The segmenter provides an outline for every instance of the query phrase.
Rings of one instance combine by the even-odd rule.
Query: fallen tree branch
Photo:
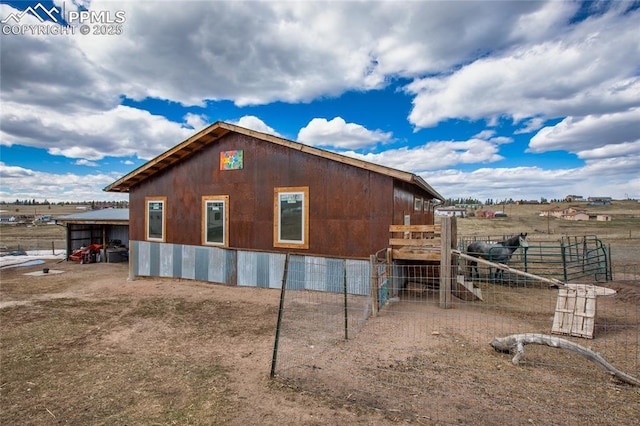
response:
[[[596,363],[607,372],[623,382],[636,386],[640,386],[640,380],[632,376],[617,369],[596,352],[570,341],[562,338],[543,334],[533,333],[527,333],[523,334],[515,334],[500,338],[496,336],[490,344],[495,350],[503,352],[511,352],[514,348],[517,354],[513,357],[512,362],[517,365],[524,356],[524,345],[529,344],[539,344],[557,348],[568,349]]]

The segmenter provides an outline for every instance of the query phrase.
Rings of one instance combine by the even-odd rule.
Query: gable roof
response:
[[[320,157],[392,177],[399,180],[415,185],[426,191],[434,198],[444,201],[444,198],[419,176],[411,173],[376,164],[295,142],[282,138],[248,129],[225,122],[217,121],[174,147],[154,158],[103,189],[108,192],[129,192],[130,188],[179,162],[184,160],[204,148],[215,143],[230,132],[241,134]]]

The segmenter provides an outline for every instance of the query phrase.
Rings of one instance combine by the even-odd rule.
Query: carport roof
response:
[[[118,224],[127,225],[129,221],[129,209],[123,209],[121,208],[117,209],[104,209],[88,211],[89,212],[76,213],[55,218],[56,222],[63,224],[70,223],[106,224]]]
[[[421,177],[412,173],[368,162],[285,139],[224,122],[219,121],[209,126],[172,148],[156,157],[103,189],[108,192],[128,192],[135,185],[148,179],[164,170],[185,159],[209,145],[214,144],[230,132],[242,134],[317,156],[364,169],[381,174],[386,175],[419,187],[428,193],[434,198],[444,201],[444,197],[437,192]]]

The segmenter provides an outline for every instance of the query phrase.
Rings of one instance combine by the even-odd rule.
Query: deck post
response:
[[[441,217],[441,253],[440,269],[439,302],[440,308],[447,309],[452,307],[452,283],[455,276],[452,266],[452,250],[454,242],[453,235],[456,231],[455,218],[447,217]]]

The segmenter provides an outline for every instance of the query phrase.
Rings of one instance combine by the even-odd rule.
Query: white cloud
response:
[[[336,117],[329,121],[323,118],[314,118],[303,128],[299,130],[297,141],[310,145],[329,147],[344,149],[359,149],[374,146],[379,143],[388,143],[392,138],[392,132],[384,132],[380,130],[368,130],[364,126],[354,123],[346,123],[344,119],[340,117]]]
[[[344,154],[352,157],[402,170],[418,173],[428,170],[436,170],[460,164],[476,164],[496,162],[505,158],[499,155],[496,144],[480,139],[473,139],[466,141],[444,141],[430,142],[424,145],[412,148],[405,147],[387,150],[379,153],[362,154],[354,151],[345,152]]]
[[[263,104],[275,101],[302,102],[326,96],[334,96],[353,89],[365,90],[382,87],[394,76],[414,77],[450,69],[495,50],[506,50],[519,43],[535,41],[553,34],[576,10],[576,4],[553,2],[453,2],[405,2],[400,8],[398,2],[331,2],[329,7],[323,2],[183,2],[178,6],[169,3],[101,1],[93,0],[90,6],[92,10],[114,12],[125,11],[124,36],[77,36],[72,39],[90,64],[99,64],[115,93],[123,93],[136,100],[149,97],[173,100],[188,105],[203,105],[205,100],[230,99],[238,105]]]
[[[193,129],[186,128],[179,123],[172,122],[163,117],[138,109],[120,105],[112,109],[101,112],[67,113],[42,107],[23,105],[12,102],[5,102],[0,113],[1,128],[0,133],[4,145],[18,144],[42,148],[46,148],[50,154],[95,161],[107,156],[126,157],[135,155],[143,159],[150,159],[179,143],[193,133]]]
[[[530,141],[529,148],[530,152],[544,152],[552,150],[565,150],[569,152],[578,153],[608,146],[613,146],[625,143],[627,144],[640,141],[640,107],[618,112],[597,115],[593,114],[582,117],[567,117],[559,123],[553,126],[542,128]]]
[[[627,193],[640,194],[637,181],[621,175],[637,176],[638,156],[637,114],[640,109],[639,46],[637,35],[638,11],[622,13],[628,2],[606,2],[603,14],[569,23],[580,6],[574,2],[234,2],[131,2],[72,0],[93,10],[126,11],[123,36],[3,36],[0,52],[1,85],[0,144],[38,147],[88,163],[110,156],[149,159],[185,139],[207,123],[208,117],[188,113],[181,124],[136,108],[121,106],[122,97],[137,100],[158,98],[189,105],[206,105],[227,99],[240,106],[280,101],[295,103],[330,98],[348,91],[366,91],[400,81],[398,77],[414,80],[405,92],[415,97],[409,119],[418,129],[453,119],[485,120],[491,127],[508,117],[521,126],[517,133],[539,132],[531,139],[530,152],[564,150],[575,153],[587,163],[584,168],[555,171],[540,169],[481,169],[472,173],[444,170],[427,179],[435,187],[459,193],[500,187],[505,191],[553,190],[564,182],[578,194],[584,181],[617,195],[622,188],[631,186]],[[465,164],[485,164],[501,160],[499,145],[513,141],[491,129],[465,141],[437,141],[413,148],[398,148],[366,156],[373,161],[419,172]],[[331,143],[335,148],[356,150],[391,141],[392,133],[373,129],[381,126],[349,123],[338,116],[330,121],[311,121],[297,136],[304,143]],[[64,175],[49,175],[2,164],[2,174],[36,174],[43,182],[65,180]],[[277,131],[255,116],[244,116],[237,124],[277,136]],[[566,118],[560,124],[542,128],[549,118]],[[1,3],[0,13],[4,18],[12,8]],[[101,195],[101,187],[87,199]]]
[[[535,131],[541,128],[544,124],[545,120],[540,117],[533,117],[523,122],[523,127],[515,131],[514,134],[519,134],[530,133]]]
[[[640,194],[640,178],[628,171],[633,167],[640,168],[640,159],[636,158],[623,166],[627,173],[619,173],[616,169],[617,163],[607,165],[600,163],[578,168],[553,170],[536,167],[498,168],[483,168],[470,172],[451,169],[420,173],[422,177],[446,197],[472,197],[482,200],[511,198],[515,200],[526,199],[539,199],[543,197],[550,199],[561,199],[570,194],[581,194],[585,196],[600,196],[604,195],[619,199],[635,194]]]
[[[196,131],[198,131],[202,129],[208,125],[208,120],[205,114],[199,114],[187,113],[183,119],[185,123],[186,127],[190,127]]]
[[[248,115],[250,116],[242,116],[239,120],[235,121],[230,121],[230,123],[235,124],[239,126],[257,131],[263,133],[270,134],[276,136],[281,136],[276,130],[269,126],[256,116]]]
[[[7,166],[0,161],[0,175],[2,179],[2,185],[0,189],[0,199],[10,201],[17,199],[31,199],[42,200],[44,193],[46,199],[51,202],[68,201],[109,200],[127,200],[127,194],[103,193],[102,189],[116,180],[119,176],[97,173],[82,176],[70,173],[60,174],[42,172],[15,166]]]
[[[73,164],[78,165],[92,167],[98,167],[98,163],[91,161],[83,159],[79,159]]]
[[[559,117],[592,113],[609,113],[628,109],[639,104],[640,94],[640,80],[637,76],[640,45],[637,41],[637,14],[622,15],[612,11],[599,17],[595,17],[570,27],[567,32],[559,32],[556,38],[530,45],[525,44],[497,55],[477,60],[450,74],[417,79],[406,88],[410,93],[415,94],[414,107],[409,117],[410,121],[418,127],[430,127],[452,117],[472,120],[510,117],[516,122],[533,117]]]
[[[635,142],[625,142],[625,143],[605,145],[601,147],[588,150],[583,150],[578,153],[578,157],[587,160],[601,159],[612,158],[617,160],[621,157],[632,155],[640,155],[640,140]]]

